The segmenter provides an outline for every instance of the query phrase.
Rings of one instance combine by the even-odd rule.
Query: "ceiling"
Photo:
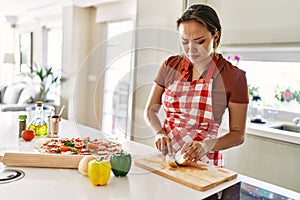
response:
[[[10,16],[10,20],[14,20],[11,18],[17,18],[18,20],[22,17],[23,18],[42,18],[46,16],[54,15],[62,12],[62,7],[70,5],[74,5],[76,6],[83,7],[96,6],[102,4],[116,2],[121,0],[0,0],[0,17],[2,21],[6,19],[7,21],[7,16]]]
[[[0,15],[5,16],[20,16],[26,14],[27,12],[31,12],[37,9],[45,7],[51,5],[56,4],[60,1],[58,0],[4,0],[0,1]]]

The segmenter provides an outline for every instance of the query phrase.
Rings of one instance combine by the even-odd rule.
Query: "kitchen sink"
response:
[[[299,125],[287,124],[278,124],[280,125],[269,126],[272,128],[281,130],[295,132],[300,133],[300,127]]]

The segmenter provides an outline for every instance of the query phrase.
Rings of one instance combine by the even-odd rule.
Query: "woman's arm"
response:
[[[212,149],[214,151],[227,149],[232,147],[237,146],[243,143],[245,138],[246,122],[247,118],[247,114],[248,104],[244,104],[236,103],[229,102],[228,108],[229,114],[229,132],[221,137],[217,139],[217,141]]]
[[[153,85],[147,101],[144,114],[144,118],[149,125],[153,128],[156,133],[161,133],[162,130],[164,134],[161,123],[158,116],[158,113],[160,109],[161,105],[161,98],[164,91],[164,88],[154,83],[154,85]]]
[[[168,153],[172,154],[171,142],[170,138],[166,135],[165,131],[158,116],[158,113],[161,107],[161,98],[164,91],[164,88],[154,83],[149,96],[148,99],[145,109],[144,116],[145,120],[154,130],[156,134],[155,137],[155,142],[156,148],[162,152],[165,156],[166,148],[168,148]]]

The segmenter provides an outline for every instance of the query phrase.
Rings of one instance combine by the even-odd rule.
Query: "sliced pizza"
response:
[[[59,154],[82,155],[92,155],[104,157],[110,157],[113,153],[122,151],[122,146],[120,143],[113,141],[101,139],[90,140],[89,136],[86,138],[59,138],[51,139],[46,142],[38,148],[39,151],[43,153],[55,154]]]

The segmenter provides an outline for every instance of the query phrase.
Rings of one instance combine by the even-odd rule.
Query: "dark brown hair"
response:
[[[181,16],[177,21],[177,28],[179,28],[179,25],[184,22],[191,21],[195,21],[199,23],[204,25],[213,36],[218,32],[219,32],[219,37],[216,41],[213,48],[217,48],[220,42],[221,34],[221,26],[220,21],[217,14],[215,10],[209,6],[202,4],[194,4],[196,5],[192,5],[185,10]]]

